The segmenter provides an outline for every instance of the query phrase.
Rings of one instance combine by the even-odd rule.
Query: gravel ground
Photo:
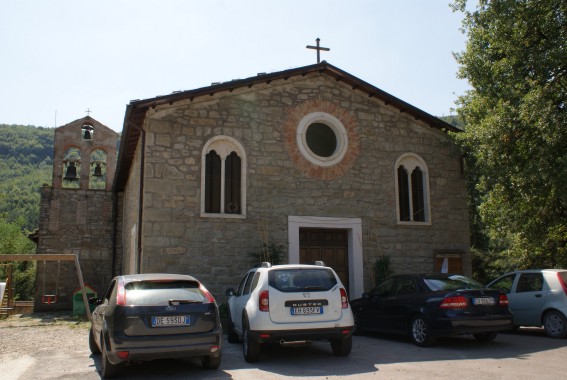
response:
[[[126,368],[121,380],[178,380],[190,378],[205,380],[283,380],[305,378],[316,380],[414,380],[418,379],[505,380],[555,380],[567,373],[567,339],[548,339],[542,329],[524,328],[515,333],[500,334],[493,343],[483,344],[468,336],[440,339],[436,345],[425,349],[415,346],[405,337],[368,334],[354,337],[352,354],[346,358],[334,357],[328,342],[315,342],[309,346],[289,347],[269,346],[263,347],[262,358],[258,363],[246,363],[242,356],[242,344],[230,344],[224,341],[221,368],[213,371],[203,369],[198,361],[163,360],[134,365]],[[100,380],[100,355],[90,355],[88,347],[88,331],[90,323],[72,318],[67,315],[50,313],[16,316],[0,320],[0,380]]]
[[[26,356],[36,356],[42,352],[54,350],[54,344],[58,349],[67,350],[73,350],[77,347],[88,346],[88,331],[90,323],[73,317],[69,317],[68,313],[37,313],[28,315],[14,315],[0,321],[0,363]]]

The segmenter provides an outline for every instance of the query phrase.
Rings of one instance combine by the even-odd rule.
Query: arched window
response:
[[[206,155],[205,170],[205,213],[220,213],[221,207],[220,208],[221,200],[221,160],[214,150],[212,150]]]
[[[92,124],[88,123],[84,123],[81,128],[81,134],[82,140],[93,140],[94,130]]]
[[[202,193],[201,212],[203,216],[212,216],[241,217],[245,216],[246,208],[246,157],[243,147],[234,139],[227,136],[217,136],[206,143],[203,149],[202,164]]]
[[[107,176],[106,175],[107,157],[107,153],[102,149],[96,149],[91,153],[90,160],[89,185],[89,189],[100,189],[104,190],[106,187]]]
[[[82,153],[80,149],[76,147],[71,147],[66,150],[64,155],[63,166],[64,174],[63,179],[62,188],[79,189],[80,180],[81,174],[81,157]]]
[[[413,169],[411,176],[412,192],[412,212],[414,221],[425,222],[425,217],[424,189],[423,180],[423,172],[419,166]]]
[[[397,170],[398,180],[398,189],[399,221],[411,221],[410,215],[409,192],[408,175],[407,171],[403,165],[400,165]]]
[[[401,156],[396,163],[396,181],[397,203],[397,213],[399,222],[430,222],[428,173],[427,167],[424,161],[417,155],[408,153]]]
[[[241,209],[241,159],[234,151],[226,158],[225,165],[225,212],[232,214],[239,214]]]

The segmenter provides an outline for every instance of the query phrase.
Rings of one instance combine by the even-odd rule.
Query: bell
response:
[[[93,175],[96,177],[103,177],[102,170],[100,163],[97,163],[95,168],[94,171]]]
[[[88,140],[92,139],[91,132],[90,130],[86,129],[84,132],[83,139]]]
[[[67,170],[64,180],[71,181],[77,180],[77,172],[76,167],[74,162],[70,162],[68,168],[67,166]]]

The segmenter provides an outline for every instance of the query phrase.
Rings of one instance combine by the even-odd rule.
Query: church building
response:
[[[103,284],[116,274],[159,272],[188,273],[200,279],[222,303],[225,288],[237,286],[246,270],[262,261],[289,263],[312,263],[320,259],[337,271],[353,299],[373,287],[372,265],[381,257],[387,257],[392,273],[440,271],[442,266],[452,272],[471,274],[467,201],[461,154],[449,135],[459,129],[324,61],[317,64],[220,83],[202,88],[131,102],[127,107],[111,187],[103,189],[67,189],[72,193],[82,192],[76,206],[97,192],[108,197],[96,218],[106,226],[107,245],[95,255],[87,244],[62,250],[98,259],[104,274],[83,268],[85,281],[101,292]],[[49,232],[46,223],[41,226],[38,253],[48,252]],[[54,210],[45,204],[44,221]],[[114,170],[108,153],[105,168]],[[80,118],[75,124],[76,131],[86,121]],[[77,213],[65,220],[78,221]]]

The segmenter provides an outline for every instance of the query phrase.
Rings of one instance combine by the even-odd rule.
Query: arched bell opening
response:
[[[82,140],[93,140],[94,132],[94,127],[89,123],[84,123],[81,127],[81,134]]]
[[[81,151],[77,148],[69,148],[65,153],[63,161],[63,169],[64,173],[62,186],[63,188],[78,189],[79,187],[81,167]]]
[[[101,149],[96,149],[98,150],[93,151],[90,158],[89,189],[100,189],[102,190],[106,188],[107,170],[107,155],[105,151]]]

